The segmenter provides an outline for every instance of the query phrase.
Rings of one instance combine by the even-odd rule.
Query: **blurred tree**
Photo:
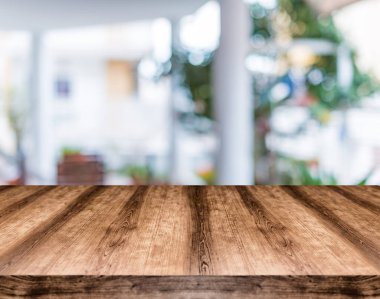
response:
[[[253,20],[252,41],[255,49],[264,48],[271,44],[279,45],[302,39],[326,41],[336,45],[344,43],[344,39],[340,32],[335,25],[332,15],[319,16],[308,4],[305,0],[278,0],[277,6],[271,7],[265,6],[265,1],[258,0],[250,6],[251,15]],[[371,75],[363,71],[358,67],[356,53],[352,50],[350,55],[353,72],[352,83],[348,89],[339,86],[337,72],[337,54],[314,55],[310,65],[305,69],[303,82],[305,89],[302,99],[297,103],[309,109],[310,117],[316,120],[322,125],[328,122],[330,118],[330,112],[339,109],[345,109],[379,90],[380,85]],[[259,74],[254,74],[254,81],[256,132],[256,142],[255,153],[258,167],[257,172],[263,172],[259,164],[265,165],[270,172],[262,178],[257,178],[258,183],[278,183],[281,179],[276,174],[274,167],[276,157],[267,149],[265,139],[271,128],[269,121],[273,109],[284,104],[295,97],[297,85],[292,75],[292,67],[287,54],[279,51],[276,56],[280,63],[288,66],[282,68],[282,73],[273,75]],[[184,85],[188,88],[197,108],[197,114],[213,120],[211,75],[212,54],[201,65],[193,65],[188,58],[189,53],[182,54],[183,62]],[[275,89],[280,83],[288,88],[288,93],[281,98],[273,98]]]
[[[191,94],[192,98],[195,103],[196,110],[196,114],[212,119],[213,118],[213,114],[212,97],[213,99],[210,73],[211,75],[211,63],[212,62],[208,61],[201,65],[194,65],[186,61],[183,68],[184,76],[184,83],[188,88]]]

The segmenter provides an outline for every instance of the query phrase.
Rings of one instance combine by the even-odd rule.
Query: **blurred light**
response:
[[[322,83],[324,78],[323,75],[323,73],[318,69],[314,69],[308,74],[308,78],[311,84],[316,85],[318,85]]]
[[[315,58],[316,58],[313,52],[309,47],[300,45],[296,46],[289,50],[288,55],[289,60],[290,62],[293,66],[302,68],[309,67],[315,62]]]
[[[219,4],[215,1],[210,1],[199,9],[195,14],[185,17],[181,22],[180,40],[184,47],[190,50],[210,52],[215,50],[219,46],[220,28],[220,9]]]
[[[189,61],[192,65],[198,66],[203,64],[205,61],[205,55],[201,53],[190,53],[188,57]]]
[[[142,59],[138,66],[138,71],[141,76],[148,79],[152,79],[156,77],[159,72],[159,69],[157,64],[153,59],[149,58],[145,58],[143,59]]]
[[[282,82],[275,85],[271,91],[271,95],[272,99],[276,102],[282,101],[283,100],[289,96],[291,92],[291,90],[288,84]]]
[[[264,7],[264,8],[269,10],[273,9],[277,7],[277,0],[244,0],[245,3],[250,4],[258,4]]]
[[[345,44],[339,46],[338,51],[338,57],[337,55],[338,61],[337,70],[338,82],[341,87],[345,90],[349,90],[352,84],[354,72],[352,62],[351,55],[351,51]]]
[[[309,118],[310,113],[308,109],[303,107],[294,107],[282,106],[284,107],[279,107],[274,110],[272,115],[270,119],[271,126],[274,131],[278,133],[285,134],[292,134],[298,130]]]
[[[278,67],[277,62],[273,59],[270,57],[255,54],[253,55],[248,56],[245,63],[248,70],[254,73],[259,73],[273,75],[277,73]]]
[[[172,38],[171,33],[172,29],[169,20],[161,18],[154,21],[153,26],[153,37],[154,56],[157,61],[162,62],[166,62],[170,60],[172,51]]]
[[[346,41],[355,49],[356,55],[356,61],[359,68],[372,73],[379,79],[380,77],[380,57],[379,53],[380,49],[380,40],[378,37],[378,29],[380,26],[380,20],[379,16],[380,12],[380,2],[375,0],[376,1],[359,1],[340,10],[334,13],[334,20],[337,26],[344,35]]]

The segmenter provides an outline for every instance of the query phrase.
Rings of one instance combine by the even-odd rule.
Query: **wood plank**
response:
[[[357,204],[371,212],[373,212],[378,216],[380,213],[380,193],[378,194],[375,192],[372,193],[371,189],[367,188],[356,188],[352,186],[344,186],[346,187],[338,186],[329,186],[328,188],[341,195],[352,202]]]
[[[24,254],[22,260],[8,268],[5,273],[10,273],[14,275],[18,273],[29,273],[29,275],[63,275],[65,274],[70,275],[91,273],[92,269],[87,266],[92,265],[99,267],[98,262],[104,260],[103,255],[100,255],[96,246],[102,237],[106,234],[108,226],[113,222],[113,218],[119,213],[122,208],[123,203],[126,202],[133,193],[134,189],[125,189],[121,187],[117,187],[89,198],[87,193],[83,193],[76,197],[74,203],[75,204],[82,200],[90,199],[87,208],[80,211],[76,211],[71,220],[63,223],[61,227],[57,229],[55,233],[40,239],[38,246],[34,246]],[[65,210],[60,213],[66,213]]]
[[[296,265],[305,265],[306,269],[291,268],[293,274],[305,273],[310,275],[354,275],[358,272],[369,275],[379,272],[365,257],[352,248],[352,244],[333,231],[317,216],[312,214],[309,209],[282,190],[282,187],[273,187],[269,186],[265,188],[255,187],[249,187],[249,189],[260,201],[264,205],[271,211],[275,211],[276,217],[286,232],[287,242],[283,241],[283,245],[292,248],[291,254],[296,256],[299,260],[293,259]]]
[[[168,268],[168,264],[172,264],[172,273],[179,274],[184,272],[182,263],[175,263],[176,259],[172,259],[174,252],[178,252],[177,247],[171,247],[170,238],[176,235],[170,236],[168,229],[174,229],[166,223],[180,216],[175,209],[173,211],[169,210],[165,211],[166,205],[171,208],[171,203],[176,193],[174,189],[163,186],[147,188],[143,201],[134,217],[133,226],[128,233],[128,238],[117,250],[117,262],[110,261],[108,273],[115,275],[163,275],[171,272]],[[180,229],[176,234],[180,234],[184,231]],[[171,252],[166,252],[168,248]],[[181,251],[182,254],[187,254]]]
[[[46,221],[50,219],[65,208],[67,204],[75,199],[75,195],[81,190],[80,188],[72,189],[61,187],[57,187],[56,192],[49,194],[45,194],[39,197],[37,201],[35,201],[27,207],[18,210],[11,213],[7,213],[0,218],[0,228],[1,234],[0,238],[1,242],[0,251],[0,264],[3,256],[7,252],[11,252],[14,247],[19,247],[25,239],[29,238],[31,232],[39,228]],[[69,197],[62,198],[63,195],[67,195]],[[30,195],[36,192],[29,192]],[[24,191],[24,188],[19,188],[23,191]],[[23,196],[26,194],[22,191]],[[20,200],[16,197],[16,201]],[[40,190],[38,187],[36,190]]]
[[[250,256],[260,256],[260,246],[255,246],[257,238],[254,238],[254,242],[249,243],[251,234],[245,234],[247,230],[244,224],[237,223],[237,219],[242,219],[250,216],[248,212],[244,214],[239,206],[240,214],[231,203],[240,203],[236,190],[219,187],[209,188],[205,188],[207,196],[207,201],[210,207],[210,233],[212,244],[212,257],[214,272],[211,274],[226,275],[230,273],[236,273],[236,275],[249,275],[260,271],[260,259],[250,259]],[[247,253],[248,248],[253,250]],[[224,263],[218,263],[219,260]],[[227,201],[231,198],[231,202]],[[229,191],[233,192],[227,193]]]
[[[91,187],[87,189],[77,197],[71,198],[71,202],[68,204],[64,203],[64,208],[58,210],[58,214],[49,215],[50,209],[46,209],[46,205],[44,208],[46,213],[44,213],[40,210],[37,211],[38,215],[29,220],[34,222],[36,218],[40,225],[37,226],[32,229],[29,228],[29,222],[25,222],[25,218],[21,217],[17,219],[17,223],[23,228],[22,224],[26,224],[28,230],[26,235],[22,230],[22,236],[16,244],[12,246],[3,246],[0,248],[1,252],[0,259],[0,273],[7,273],[7,269],[10,267],[14,267],[14,264],[21,260],[28,252],[39,245],[48,237],[55,234],[57,230],[75,215],[85,208],[88,203],[93,199],[95,195],[104,190],[99,187]],[[54,201],[50,206],[57,205],[59,202],[56,197],[51,197]],[[18,229],[17,233],[21,230],[18,225],[7,226],[13,229]],[[13,241],[13,234],[11,234],[11,241]],[[1,237],[3,243],[4,234]],[[16,241],[18,236],[15,237]]]
[[[349,190],[344,192],[327,187],[322,188],[306,187],[174,187],[165,186],[155,187],[66,187],[49,189],[36,187],[34,192],[25,192],[25,188],[13,188],[23,195],[15,198],[17,204],[10,204],[8,196],[3,211],[7,211],[0,220],[1,237],[0,258],[0,273],[18,275],[85,275],[228,275],[232,273],[237,275],[367,275],[379,273],[380,226],[375,202]]]
[[[308,289],[313,296],[348,297],[355,293],[373,296],[379,290],[380,264],[380,224],[379,202],[380,190],[373,187],[216,186],[212,187],[196,186],[137,186],[125,187],[79,186],[43,187],[0,188],[0,275],[14,275],[0,277],[0,294],[27,295],[33,293],[48,297],[50,291],[53,296],[70,297],[74,295],[86,297],[89,293],[100,298],[108,291],[111,298],[119,292],[139,298],[163,298],[178,295],[181,288],[184,298],[236,298],[255,294],[265,298],[272,294],[283,294],[284,298],[294,298]],[[77,277],[71,282],[72,275],[90,275]],[[320,293],[315,289],[318,284],[322,287]],[[145,283],[153,283],[152,288],[146,287]],[[201,291],[196,291],[194,286],[199,286]],[[353,288],[347,287],[350,280]],[[276,283],[281,291],[275,289]]]
[[[163,186],[165,187],[154,187],[160,193],[154,193],[150,196],[142,212],[145,215],[151,214],[155,220],[152,224],[151,228],[152,236],[146,247],[149,250],[143,249],[143,252],[147,252],[144,267],[146,267],[139,272],[145,275],[181,275],[188,274],[191,267],[191,263],[189,258],[190,238],[189,216],[190,212],[187,204],[185,192],[182,187],[173,187]],[[135,244],[139,244],[140,232],[138,228],[133,239]],[[159,205],[158,213],[152,215],[151,211],[155,208],[149,205],[153,203]],[[130,268],[126,273],[120,267],[117,271],[126,274],[131,272],[134,268]],[[128,258],[133,258],[129,254]],[[144,221],[144,217],[140,220]]]
[[[214,273],[213,267],[212,248],[210,221],[210,205],[206,197],[207,188],[196,186],[186,187],[188,201],[191,211],[191,222],[192,226],[191,235],[191,267],[190,274],[196,274],[205,275]]]
[[[156,276],[46,276],[42,277],[20,276],[0,277],[0,298],[24,297],[53,298],[119,298],[154,299],[191,298],[218,298],[222,299],[259,298],[344,298],[378,298],[380,294],[380,276],[250,276],[166,276],[162,277]]]
[[[375,266],[380,270],[380,225],[379,216],[375,211],[371,212],[336,193],[332,195],[329,188],[304,187],[283,187],[284,191],[310,209],[314,215],[323,219],[326,225],[335,230],[337,237],[342,237],[351,243],[353,247],[365,257]]]
[[[5,186],[0,189],[0,218],[12,212],[12,211],[20,209],[36,200],[40,196],[45,193],[50,191],[55,187],[47,187],[43,186],[39,187],[31,187],[25,186],[14,188]]]

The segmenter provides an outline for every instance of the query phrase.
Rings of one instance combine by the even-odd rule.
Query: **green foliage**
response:
[[[253,39],[257,41],[258,40],[260,40],[269,39],[273,37],[272,23],[272,19],[271,17],[272,13],[273,12],[266,9],[258,3],[256,3],[252,5],[251,4],[250,11],[253,21]]]
[[[67,147],[63,147],[61,151],[61,155],[64,156],[75,155],[79,155],[81,154],[81,150],[78,148],[71,147],[65,146]]]
[[[320,105],[322,105],[332,110],[339,106],[340,100],[342,97],[338,85],[336,73],[337,72],[336,65],[337,65],[336,56],[331,55],[331,56],[318,57],[316,62],[310,69],[306,77],[306,85],[309,93],[317,99]],[[316,84],[309,80],[309,76],[316,71],[322,73],[322,81]]]
[[[368,184],[368,181],[373,174],[375,170],[376,169],[372,169],[368,174],[366,177],[364,177],[360,182],[359,181],[357,185],[360,186],[364,186]]]
[[[356,101],[369,96],[373,94],[380,89],[380,83],[376,80],[374,78],[371,74],[363,72],[360,70],[356,63],[356,59],[355,54],[353,54],[354,68],[354,74],[353,83],[349,91],[345,95],[351,102]]]
[[[308,79],[306,81],[307,88],[310,94],[314,96],[317,99],[320,106],[332,110],[338,109],[345,106],[354,104],[364,98],[372,95],[380,89],[380,83],[369,74],[361,71],[358,67],[356,63],[355,55],[352,55],[353,73],[353,81],[351,86],[348,91],[342,90],[338,85],[336,73],[336,56],[329,56],[319,57],[317,62],[313,65],[308,74],[316,70],[322,73],[323,77],[322,83],[314,84]]]
[[[283,170],[282,175],[282,180],[283,184],[292,185],[306,185],[312,186],[335,185],[339,185],[337,178],[332,174],[324,173],[320,171],[318,166],[315,161],[305,161],[292,159],[284,157],[279,157],[279,163],[282,163]],[[373,173],[373,169],[360,181],[354,185],[365,186]]]
[[[212,99],[213,97],[211,83],[211,63],[207,63],[203,65],[196,66],[186,61],[183,66],[184,79],[184,83],[188,88],[196,105],[197,109],[196,113],[199,115],[205,116],[212,119],[212,112],[213,114]]]
[[[335,55],[323,56],[318,57],[306,76],[306,84],[309,94],[315,98],[316,102],[311,109],[311,113],[318,119],[322,110],[322,115],[326,115],[326,111],[338,109],[358,101],[371,95],[379,89],[380,85],[371,75],[361,71],[357,65],[355,52],[352,57],[354,73],[352,86],[348,92],[340,89],[337,80],[337,59]],[[291,38],[311,38],[327,40],[338,44],[342,42],[343,38],[334,23],[332,16],[319,17],[313,9],[303,0],[280,0],[278,10],[267,10],[258,3],[252,5],[251,10],[254,26],[253,39],[273,39],[276,33],[271,24],[280,18],[285,19]],[[211,83],[211,58],[202,65],[194,66],[186,59],[182,59],[183,65],[183,83],[188,88],[197,108],[196,114],[212,119],[212,103],[213,95]],[[254,85],[258,109],[268,110],[268,107],[261,107],[268,104],[271,85],[262,84],[258,81],[266,81],[262,78],[255,78]],[[323,77],[322,82],[315,83],[308,79],[313,70],[321,73]]]
[[[129,165],[120,169],[118,172],[121,175],[129,176],[129,177],[133,178],[142,182],[146,182],[148,180],[149,176],[149,170],[147,166],[135,165]]]
[[[282,180],[283,184],[292,185],[338,185],[337,179],[333,175],[329,174],[323,174],[317,171],[312,171],[310,167],[310,162],[302,161],[297,160],[283,157],[279,159],[285,166],[286,171],[282,173]]]
[[[289,18],[290,22],[289,26],[290,32],[293,38],[321,38],[329,40],[336,43],[340,43],[342,41],[342,37],[336,28],[331,16],[320,17],[316,13],[307,3],[305,0],[280,0],[279,2],[280,12],[284,13]]]
[[[198,176],[208,185],[215,185],[216,181],[216,174],[214,170],[214,169],[209,168],[211,169],[208,169],[198,172]]]
[[[332,15],[319,16],[308,4],[305,0],[279,0],[277,8],[269,10],[257,3],[251,5],[251,14],[253,21],[252,41],[259,44],[269,40],[275,41],[278,36],[286,36],[291,39],[318,39],[331,42],[338,45],[344,42],[344,38],[335,25]],[[358,67],[356,53],[352,51],[353,81],[349,90],[342,90],[338,84],[337,71],[337,55],[318,56],[306,72],[305,79],[307,94],[311,100],[305,105],[309,108],[310,116],[323,124],[329,121],[331,111],[346,108],[375,93],[380,90],[380,85],[371,74],[364,72]],[[253,86],[255,98],[256,140],[255,159],[267,158],[272,154],[266,147],[265,139],[271,129],[268,121],[274,108],[282,105],[294,95],[290,95],[286,98],[279,101],[273,101],[271,94],[272,89],[282,78],[275,78],[263,75],[255,74]],[[213,119],[212,110],[213,94],[211,84],[211,56],[208,62],[198,66],[194,66],[187,60],[183,59],[183,83],[187,87],[196,105],[198,114]],[[308,165],[303,162],[295,162],[293,166],[295,172],[299,174],[295,180],[286,176],[282,177],[285,182],[309,185],[336,184],[336,178],[327,174],[315,175],[309,172]],[[319,81],[312,78],[315,74],[321,77]],[[366,183],[366,179],[359,183]]]
[[[318,100],[320,107],[332,110],[339,108],[348,104],[351,104],[371,95],[379,89],[380,85],[370,74],[365,73],[360,70],[357,64],[356,54],[354,52],[351,57],[354,71],[352,85],[349,91],[344,91],[340,89],[337,80],[337,59],[335,55],[319,57],[316,62],[311,68],[309,73],[316,70],[320,71],[323,76],[323,82],[314,85],[310,80],[306,80],[306,84],[309,92]],[[280,12],[287,16],[290,22],[290,33],[292,38],[311,38],[327,40],[338,44],[344,41],[344,39],[335,25],[331,15],[321,17],[317,16],[311,7],[307,4],[305,0],[280,0]]]

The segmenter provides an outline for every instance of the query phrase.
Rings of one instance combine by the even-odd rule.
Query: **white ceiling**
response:
[[[207,0],[0,0],[0,30],[44,30],[61,28],[85,26],[118,23],[137,20],[164,17],[175,19],[179,17],[193,12]]]

